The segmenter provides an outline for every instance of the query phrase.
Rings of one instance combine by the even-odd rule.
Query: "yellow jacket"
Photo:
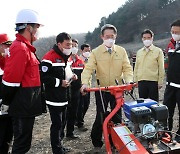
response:
[[[112,49],[112,53],[110,55],[109,53],[104,45],[103,44],[92,50],[91,54],[87,64],[86,64],[84,69],[81,75],[82,84],[84,84],[88,85],[89,81],[94,70],[96,71],[96,78],[99,79],[100,83],[100,86],[105,86],[116,85],[115,80],[116,78],[121,84],[122,76],[123,76],[126,82],[130,82],[133,81],[133,72],[126,52],[125,49],[117,45],[114,45]]]
[[[153,45],[152,44],[149,48],[149,51],[146,51],[146,49],[144,47],[139,50],[138,51],[136,57],[136,62],[134,70],[134,80],[135,82],[144,80],[149,81],[158,81],[158,84],[162,84],[163,83],[164,75],[164,57],[163,53],[161,49]]]

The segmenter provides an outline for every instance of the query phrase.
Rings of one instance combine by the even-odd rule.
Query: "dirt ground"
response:
[[[96,111],[95,110],[95,104],[94,93],[91,93],[91,101],[89,109],[85,117],[85,125],[88,129],[88,131],[86,132],[80,132],[75,126],[75,133],[77,136],[78,134],[80,138],[76,140],[66,140],[68,139],[64,138],[63,144],[68,147],[71,147],[73,151],[68,154],[88,154],[93,153],[92,150],[93,148],[90,137],[90,133],[95,116]],[[52,154],[50,143],[49,133],[50,123],[49,113],[46,113],[36,118],[35,125],[34,124],[33,138],[31,150],[27,153],[30,154]],[[163,99],[164,92],[165,86],[165,82],[162,89],[160,89],[160,103],[162,103]],[[174,130],[178,129],[177,128],[178,118],[177,109],[175,114],[174,121],[175,119],[174,126]],[[105,147],[103,146],[101,154],[102,153],[106,153],[105,151]],[[137,93],[137,88],[135,91],[136,96],[138,96]],[[126,96],[126,100],[128,100],[131,98],[127,97]]]
[[[79,139],[73,140],[68,140],[65,136],[63,143],[66,147],[70,147],[72,148],[72,152],[68,152],[71,154],[79,153],[80,154],[90,152],[93,147],[91,143],[90,136],[90,132],[92,125],[94,121],[95,115],[95,110],[94,93],[92,93],[91,96],[91,103],[88,111],[85,117],[85,127],[89,128],[88,129],[88,131],[84,132],[80,132],[77,127],[75,127],[75,131],[74,133],[79,136]],[[46,113],[36,118],[35,124],[34,127],[33,136],[32,147],[28,154],[52,154],[50,142],[49,131],[50,133],[50,120],[49,113]]]

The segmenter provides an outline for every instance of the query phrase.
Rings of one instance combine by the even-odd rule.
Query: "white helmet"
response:
[[[42,25],[39,20],[39,16],[37,12],[33,10],[28,9],[24,9],[20,11],[17,15],[15,24],[17,25],[18,24],[24,24],[20,26],[16,26],[16,30],[24,29],[27,25],[29,23],[33,23]]]

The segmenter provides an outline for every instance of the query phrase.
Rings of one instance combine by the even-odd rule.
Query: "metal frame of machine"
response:
[[[140,154],[138,153],[146,154],[151,153],[155,154],[156,153],[161,154],[166,153],[170,153],[172,152],[173,154],[178,153],[176,154],[180,153],[180,144],[173,141],[170,135],[164,130],[158,132],[154,132],[154,134],[152,135],[152,128],[147,125],[149,124],[145,124],[151,131],[146,130],[146,131],[147,132],[140,136],[135,136],[133,132],[130,131],[126,124],[127,123],[123,123],[115,125],[111,120],[112,118],[117,112],[124,104],[124,99],[123,97],[124,93],[133,89],[133,87],[138,86],[136,85],[138,84],[134,83],[132,84],[128,84],[113,86],[104,87],[94,88],[87,88],[86,90],[87,92],[98,91],[110,91],[111,94],[115,96],[116,101],[116,105],[115,107],[105,119],[103,123],[103,131],[104,139],[106,150],[108,154],[112,154],[112,150],[111,144],[109,138],[111,135],[112,141],[117,151],[122,154]],[[156,143],[152,150],[147,150],[140,138],[141,137],[147,135],[148,137],[149,133],[151,136],[157,135],[158,135],[158,140],[157,140],[153,143]],[[147,136],[146,140],[148,141],[150,140]],[[159,138],[159,137],[162,133],[163,134],[161,138]],[[147,109],[144,107],[139,108],[142,109]]]

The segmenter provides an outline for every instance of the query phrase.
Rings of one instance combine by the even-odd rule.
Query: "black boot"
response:
[[[168,127],[169,129],[167,130],[172,131],[173,125],[173,120],[174,119],[170,118],[168,120]]]

